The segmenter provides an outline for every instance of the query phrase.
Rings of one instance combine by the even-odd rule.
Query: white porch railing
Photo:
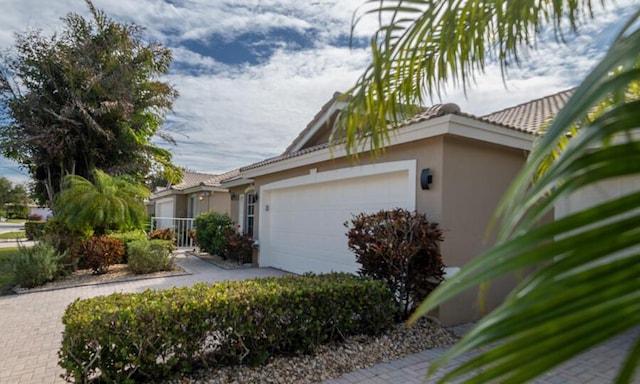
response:
[[[176,241],[177,248],[193,248],[194,246],[193,240],[188,236],[189,232],[194,228],[194,218],[189,218],[155,217],[151,217],[150,228],[151,232],[158,229],[165,229],[170,228],[175,231]]]

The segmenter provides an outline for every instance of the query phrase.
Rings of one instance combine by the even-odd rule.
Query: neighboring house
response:
[[[53,212],[50,208],[46,207],[37,206],[36,204],[30,204],[28,205],[29,209],[29,215],[39,215],[44,219],[42,220],[47,220],[53,216]]]
[[[181,183],[154,191],[150,197],[148,206],[153,207],[152,211],[155,217],[159,219],[158,226],[160,228],[164,227],[160,218],[194,218],[203,212],[215,211],[230,214],[230,194],[228,189],[221,187],[220,182],[224,179],[238,175],[238,170],[234,170],[220,175],[188,172],[184,172],[184,177]]]
[[[250,233],[260,245],[256,260],[260,266],[269,266],[297,273],[343,271],[355,273],[359,268],[354,256],[347,248],[346,228],[342,224],[356,214],[400,207],[426,213],[431,221],[439,223],[444,230],[445,239],[441,247],[444,263],[454,271],[491,246],[492,240],[486,237],[487,226],[500,199],[524,163],[533,143],[535,130],[557,113],[570,95],[569,90],[481,117],[463,113],[456,104],[434,105],[406,122],[392,134],[383,156],[373,160],[368,153],[362,153],[357,161],[347,157],[342,146],[332,147],[327,143],[333,122],[343,107],[338,93],[325,105],[282,155],[241,168],[238,174],[226,178],[220,187],[229,190],[231,197],[231,215],[244,232]],[[441,306],[436,314],[444,324],[455,324],[477,319],[480,314],[476,306],[477,292],[470,291]],[[490,286],[487,297],[487,310],[496,306],[515,283],[515,278],[499,280]]]

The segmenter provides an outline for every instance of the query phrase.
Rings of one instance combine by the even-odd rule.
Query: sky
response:
[[[160,42],[172,50],[174,60],[166,79],[181,94],[163,127],[172,135],[178,145],[167,147],[173,154],[175,164],[197,172],[221,173],[280,154],[332,96],[334,92],[348,90],[363,72],[370,60],[367,44],[376,27],[376,18],[365,18],[354,31],[355,44],[349,45],[352,17],[364,0],[114,0],[94,0],[95,6],[117,21],[137,24],[145,28],[144,38]],[[470,90],[449,88],[446,95],[434,102],[455,102],[467,113],[482,115],[576,86],[601,57],[628,15],[637,7],[636,0],[619,0],[614,3],[607,2],[606,10],[596,9],[596,19],[582,26],[580,35],[565,35],[566,43],[558,43],[550,36],[539,43],[537,49],[526,52],[521,68],[512,68],[504,82],[497,66],[489,65]],[[84,0],[0,0],[0,51],[13,47],[16,35],[34,27],[49,35],[62,27],[60,18],[71,12],[89,15]],[[26,171],[10,160],[0,157],[0,174],[15,182],[27,181]]]

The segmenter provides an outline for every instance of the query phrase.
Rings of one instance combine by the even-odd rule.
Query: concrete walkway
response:
[[[63,326],[60,321],[66,306],[77,298],[86,298],[118,292],[138,292],[148,288],[157,289],[191,285],[197,282],[211,282],[227,280],[241,280],[245,278],[284,275],[282,271],[266,268],[223,270],[192,256],[183,256],[178,257],[179,264],[192,274],[186,275],[80,287],[0,297],[0,384],[41,383],[64,383],[60,376],[62,371],[57,364]],[[635,329],[605,345],[598,347],[535,382],[543,384],[574,383],[611,383],[617,369],[632,341],[640,335],[640,329]],[[346,374],[337,379],[326,381],[325,384],[386,383],[422,383],[431,361],[443,353],[444,349],[440,348],[417,353],[398,360]],[[468,327],[457,327],[456,331],[465,332]],[[640,384],[640,377],[636,376],[636,383]]]

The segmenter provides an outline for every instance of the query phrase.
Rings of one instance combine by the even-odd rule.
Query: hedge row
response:
[[[168,376],[175,371],[188,372],[198,366],[210,364],[262,364],[272,355],[309,352],[317,345],[355,334],[379,334],[393,324],[396,307],[393,296],[384,283],[351,275],[350,274],[288,276],[209,285],[202,283],[191,287],[157,291],[148,290],[138,294],[119,294],[76,301],[67,308],[62,321],[65,326],[59,364],[65,369],[67,379],[82,382],[96,378],[106,382],[131,382]]]

